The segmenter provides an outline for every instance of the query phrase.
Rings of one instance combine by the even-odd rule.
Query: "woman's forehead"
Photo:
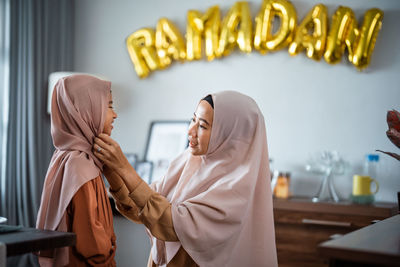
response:
[[[202,117],[200,118],[212,120],[213,116],[213,109],[209,103],[207,101],[203,100],[202,100],[197,107],[195,114],[198,117]]]

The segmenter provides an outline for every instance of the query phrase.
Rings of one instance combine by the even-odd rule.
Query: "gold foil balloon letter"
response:
[[[361,29],[358,29],[357,22],[351,9],[346,7],[339,7],[333,16],[331,29],[328,36],[327,43],[327,47],[324,56],[325,60],[330,64],[334,64],[340,61],[345,48],[347,47],[348,53],[348,58],[351,63],[361,70],[369,65],[371,55],[373,51],[377,36],[380,29],[383,17],[383,12],[378,9],[372,9],[367,11],[364,17],[364,21]]]
[[[160,66],[159,60],[155,48],[155,34],[153,30],[149,28],[145,28],[137,31],[130,35],[126,40],[127,49],[131,59],[133,63],[138,76],[141,78],[147,77],[150,71],[153,71],[159,68]]]
[[[327,40],[327,45],[324,57],[326,61],[331,64],[335,64],[341,61],[342,56],[346,47],[347,47],[349,53],[349,57],[350,61],[353,53],[353,44],[357,33],[353,30],[357,28],[355,17],[353,11],[349,8],[340,6],[333,15],[331,27]]]
[[[252,25],[250,12],[249,7],[247,2],[237,2],[229,11],[222,23],[222,27],[220,36],[218,52],[217,53],[218,56],[225,56],[230,54],[230,53],[237,44],[242,52],[251,52],[252,48]]]
[[[352,64],[361,70],[369,65],[371,56],[374,49],[375,44],[378,33],[380,31],[383,17],[383,11],[376,9],[371,9],[366,12],[362,26],[357,35],[357,40],[355,45],[354,52],[352,59]]]
[[[171,57],[175,60],[183,61],[186,57],[186,49],[184,39],[179,31],[175,25],[169,20],[165,18],[161,18],[158,22],[156,30],[156,37],[155,44],[160,62],[161,68],[165,68],[171,64]]]
[[[270,51],[276,51],[289,46],[288,52],[292,57],[305,49],[308,57],[318,61],[323,57],[327,63],[332,64],[340,62],[344,52],[348,50],[348,59],[357,69],[362,70],[369,65],[377,37],[382,25],[383,11],[376,8],[370,9],[365,13],[362,25],[359,29],[353,10],[347,7],[339,6],[332,17],[332,21],[328,32],[327,7],[322,4],[315,5],[308,13],[298,27],[296,11],[290,0],[263,0],[261,8],[255,19],[255,27],[253,36],[252,20],[248,2],[236,2],[230,9],[221,23],[221,14],[219,6],[213,6],[204,13],[194,10],[187,11],[186,40],[172,22],[166,18],[161,18],[158,22],[155,30],[148,28],[143,28],[128,36],[126,43],[129,54],[139,78],[146,78],[151,71],[168,67],[173,60],[185,61],[200,60],[204,53],[209,61],[230,54],[236,46],[243,52],[250,53],[253,47],[264,54]],[[205,53],[201,51],[204,39]]]
[[[293,38],[296,25],[296,12],[294,7],[288,0],[264,0],[260,11],[256,18],[256,26],[254,40],[254,47],[261,52],[264,53],[268,51],[276,51],[290,44]],[[273,33],[273,26],[277,16],[279,18],[280,26],[277,32]]]
[[[187,17],[186,46],[187,60],[199,60],[202,56],[201,47],[202,39],[204,36],[205,44],[205,53],[209,61],[213,60],[216,57],[219,44],[220,16],[220,11],[218,6],[215,6],[208,9],[206,13],[203,15],[199,12],[194,10],[188,11]]]
[[[297,29],[294,41],[290,44],[289,49],[289,54],[293,56],[298,54],[300,52],[305,48],[307,49],[307,56],[315,60],[320,60],[325,50],[325,45],[327,34],[327,20],[327,8],[322,4],[318,4],[309,12],[300,25]]]

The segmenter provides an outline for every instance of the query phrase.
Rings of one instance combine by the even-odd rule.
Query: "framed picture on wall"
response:
[[[188,147],[188,135],[187,133],[190,121],[153,121],[150,126],[145,153],[145,160],[153,163],[152,182],[156,181],[163,177],[171,161]]]

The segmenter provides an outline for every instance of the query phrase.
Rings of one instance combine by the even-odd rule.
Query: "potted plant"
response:
[[[391,142],[399,148],[400,148],[400,114],[397,110],[387,111],[387,121],[389,129],[386,131],[387,136]],[[400,161],[400,155],[396,153],[383,151],[381,150],[375,150],[384,153]]]
[[[387,111],[387,121],[389,129],[386,131],[387,136],[392,143],[399,148],[400,148],[400,114],[397,110]],[[396,153],[377,150],[378,151],[386,154],[400,161],[400,155]],[[397,195],[398,199],[399,211],[400,213],[400,192],[398,192]]]

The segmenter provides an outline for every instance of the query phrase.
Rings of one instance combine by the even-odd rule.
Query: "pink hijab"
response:
[[[40,229],[67,231],[65,212],[72,198],[82,185],[98,176],[102,169],[102,163],[96,158],[92,152],[93,139],[103,131],[104,124],[108,105],[111,83],[88,75],[73,75],[59,80],[55,86],[52,97],[51,118],[51,132],[55,151],[53,155],[47,172],[41,199],[41,203],[38,214],[36,227]],[[64,266],[68,262],[68,248],[56,249],[55,261]]]
[[[277,266],[272,200],[266,132],[263,116],[256,103],[252,98],[234,91],[226,91],[212,95],[214,106],[214,117],[211,136],[207,154],[203,156],[194,156],[187,150],[172,162],[164,178],[158,182],[152,185],[153,189],[165,196],[172,204],[172,216],[174,227],[180,242],[165,242],[152,237],[152,258],[158,265],[166,265],[176,254],[181,245],[199,266]]]

